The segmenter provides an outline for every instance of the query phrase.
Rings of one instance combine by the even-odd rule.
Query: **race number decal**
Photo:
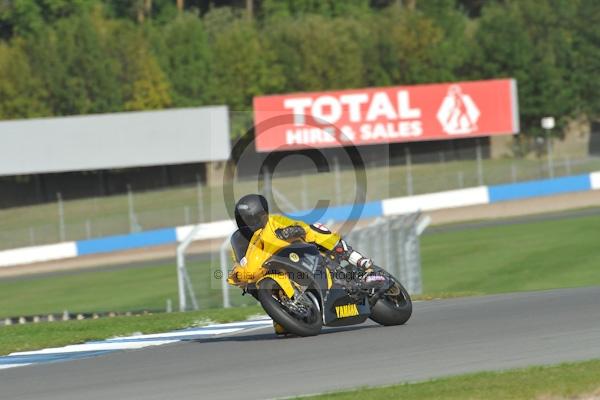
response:
[[[327,227],[322,224],[318,223],[313,223],[315,224],[310,225],[311,229],[313,229],[313,230],[323,234],[330,234],[331,232]]]

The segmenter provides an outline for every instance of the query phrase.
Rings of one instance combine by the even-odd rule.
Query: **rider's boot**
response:
[[[358,271],[358,275],[357,280],[361,289],[369,290],[373,289],[377,290],[384,286],[386,280],[385,277],[377,273],[373,268],[373,261],[369,258],[354,250],[342,239],[333,250],[343,259],[347,261],[350,264],[357,267]]]
[[[383,287],[386,283],[386,278],[380,273],[371,268],[372,262],[369,258],[366,262],[368,266],[363,269],[359,271],[359,281],[361,288],[370,291],[372,290],[377,291]]]
[[[276,334],[279,335],[287,335],[288,333],[282,325],[274,321],[273,322],[273,326]]]

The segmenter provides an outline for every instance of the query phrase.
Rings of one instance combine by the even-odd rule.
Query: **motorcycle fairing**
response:
[[[293,275],[293,280],[303,286],[307,286],[315,289],[319,292],[324,325],[331,326],[340,326],[356,324],[364,322],[370,316],[370,307],[367,301],[363,300],[358,303],[348,295],[346,290],[339,284],[331,281],[331,275],[323,264],[320,252],[315,245],[304,243],[294,243],[280,251],[269,259],[265,265],[270,273],[279,273],[282,269]],[[336,308],[355,304],[359,315],[343,316],[339,317]]]
[[[323,323],[327,326],[341,326],[358,324],[364,322],[369,316],[371,312],[369,304],[365,297],[361,302],[358,302],[347,294],[346,290],[336,283],[334,283],[332,287],[328,292],[324,302],[323,313]],[[345,316],[339,316],[338,311],[336,311],[336,307],[343,307],[356,304],[357,315]]]

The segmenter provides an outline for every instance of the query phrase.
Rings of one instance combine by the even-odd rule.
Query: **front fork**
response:
[[[381,287],[374,291],[373,295],[369,295],[369,302],[371,306],[374,306],[377,301],[382,297],[383,297],[386,292],[393,287],[394,283],[390,276],[381,269],[376,267],[376,271],[381,274],[386,278],[384,283]]]
[[[378,288],[366,288],[365,283],[361,280],[358,267],[350,265],[350,268],[341,266],[335,269],[336,281],[344,286],[349,295],[357,301],[360,301],[361,298],[368,297],[370,305],[373,306],[394,284],[387,273],[383,269],[374,266],[372,267],[376,273],[381,274],[386,278],[384,283]],[[346,274],[352,274],[351,275],[349,280],[347,275],[345,280],[339,281],[337,278],[339,273]]]

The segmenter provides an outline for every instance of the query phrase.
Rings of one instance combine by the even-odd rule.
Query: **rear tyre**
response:
[[[302,298],[295,302],[289,299],[276,282],[272,279],[267,278],[260,282],[258,290],[258,299],[266,312],[275,322],[279,324],[288,332],[300,336],[313,336],[320,333],[322,326],[322,321],[321,312],[316,298],[311,292],[305,292]]]
[[[412,302],[409,294],[400,282],[392,276],[387,274],[394,284],[376,303],[372,308],[371,311],[370,319],[382,325],[388,326],[395,325],[403,325],[408,321],[412,313]]]

